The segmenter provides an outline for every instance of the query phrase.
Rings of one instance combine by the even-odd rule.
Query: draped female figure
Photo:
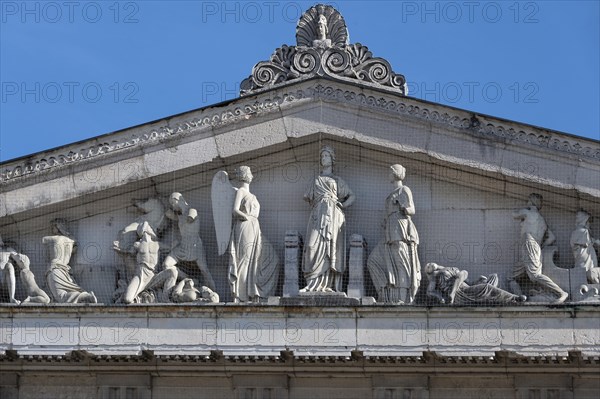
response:
[[[311,206],[311,211],[307,228],[304,256],[303,269],[306,285],[300,292],[340,292],[342,278],[345,268],[345,216],[343,210],[351,205],[355,199],[354,194],[343,180],[333,174],[333,166],[335,162],[335,153],[332,147],[324,146],[320,152],[321,173],[314,180],[312,184],[303,197]]]
[[[413,303],[421,280],[421,269],[417,249],[419,242],[419,235],[411,217],[416,213],[411,190],[402,183],[406,172],[403,166],[397,164],[390,167],[390,179],[394,187],[385,202],[384,239],[377,245],[369,257],[367,265],[372,280],[378,293],[378,301],[390,303]]]

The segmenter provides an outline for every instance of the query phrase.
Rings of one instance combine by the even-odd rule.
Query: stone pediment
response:
[[[292,397],[446,397],[449,391],[462,396],[543,397],[597,396],[598,388],[600,287],[583,266],[594,262],[589,249],[598,233],[589,226],[590,216],[600,216],[600,142],[408,97],[404,78],[360,44],[349,44],[344,18],[329,5],[310,8],[298,22],[296,46],[281,46],[268,61],[258,63],[242,85],[239,98],[0,164],[0,345],[0,396],[13,398],[40,393],[96,397],[189,397]],[[539,243],[538,229],[543,230],[545,242]]]
[[[88,241],[101,243],[101,267],[110,271],[118,261],[109,249],[115,234],[133,215],[129,206],[132,198],[160,197],[165,201],[173,191],[191,192],[206,224],[202,228],[202,235],[211,237],[213,233],[209,194],[212,176],[219,170],[231,170],[235,165],[250,164],[257,178],[258,198],[271,197],[262,206],[261,218],[266,218],[274,237],[283,237],[288,229],[303,231],[307,209],[301,198],[311,175],[315,173],[315,152],[321,143],[333,144],[339,153],[340,172],[360,193],[352,234],[361,233],[372,247],[380,236],[377,223],[370,221],[369,211],[380,214],[386,188],[385,169],[399,161],[408,168],[407,179],[419,193],[416,220],[433,224],[438,212],[446,213],[446,224],[454,224],[452,208],[469,220],[473,211],[494,214],[488,226],[478,225],[483,219],[464,224],[463,228],[477,233],[464,235],[464,242],[481,237],[508,218],[512,209],[523,203],[531,192],[543,193],[547,206],[560,211],[562,240],[559,250],[565,267],[570,260],[568,242],[574,212],[580,209],[596,210],[600,191],[597,183],[600,145],[596,142],[382,91],[369,87],[315,78],[186,113],[3,164],[0,227],[5,240],[18,241],[30,236],[36,243],[52,218],[64,218],[79,221],[83,229],[91,229],[95,220],[105,220],[106,231],[101,238],[88,233]],[[510,223],[498,234],[502,241],[514,244],[514,226]],[[273,218],[286,212],[295,215],[293,224],[277,223]],[[435,245],[452,242],[448,237],[435,233]],[[204,238],[212,257],[215,238]],[[459,192],[470,193],[472,201],[461,198]],[[41,258],[37,264],[37,275],[43,275]],[[506,258],[499,267],[508,270],[510,261]],[[90,280],[99,272],[90,267]],[[281,240],[274,246],[283,252]],[[367,219],[363,232],[358,226]]]

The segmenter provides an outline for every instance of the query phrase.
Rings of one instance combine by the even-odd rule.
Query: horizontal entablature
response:
[[[431,361],[423,352],[437,352],[440,362],[462,362],[466,359],[486,359],[504,352],[514,352],[516,356],[506,358],[519,364],[524,356],[530,358],[540,357],[540,362],[570,362],[576,351],[586,358],[600,356],[600,332],[598,325],[600,305],[557,306],[483,307],[479,308],[399,306],[321,307],[239,306],[229,304],[204,306],[166,305],[119,306],[109,307],[98,305],[76,306],[4,306],[0,308],[0,349],[7,357],[48,356],[63,357],[74,351],[84,351],[91,356],[165,356],[192,356],[191,361],[209,361],[216,356],[243,359],[247,357],[265,358],[285,356],[302,358],[321,357],[361,359],[393,359],[405,357],[419,363]]]

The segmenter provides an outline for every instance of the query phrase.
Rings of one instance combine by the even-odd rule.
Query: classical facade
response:
[[[413,398],[597,398],[600,393],[600,305],[597,255],[600,208],[600,142],[412,98],[403,76],[361,44],[350,44],[344,19],[333,7],[320,5],[310,8],[297,23],[296,45],[277,48],[269,60],[259,62],[242,85],[237,99],[0,164],[0,396],[4,398]]]

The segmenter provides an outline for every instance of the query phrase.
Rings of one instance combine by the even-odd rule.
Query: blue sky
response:
[[[0,161],[7,160],[237,97],[239,83],[249,75],[254,64],[267,59],[275,49],[283,44],[294,45],[297,18],[314,2],[245,1],[241,2],[207,1],[2,1],[0,27]],[[406,76],[412,96],[457,107],[600,140],[600,10],[598,1],[407,1],[385,2],[343,1],[331,2],[345,17],[351,41],[368,46],[375,56],[386,58],[397,72]]]

